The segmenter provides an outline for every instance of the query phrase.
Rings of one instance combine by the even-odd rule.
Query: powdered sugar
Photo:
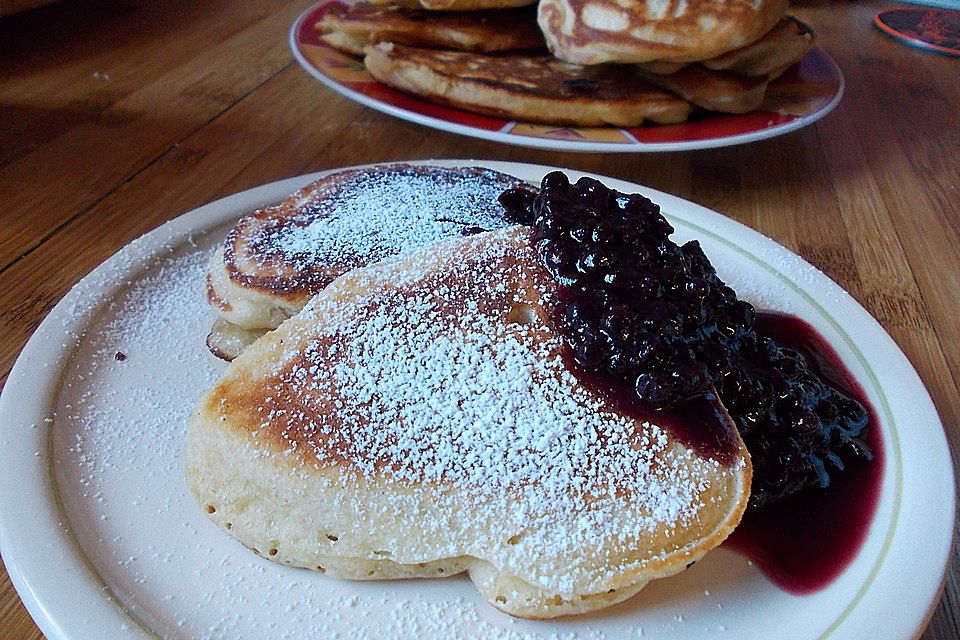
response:
[[[308,273],[334,265],[357,266],[426,246],[441,239],[481,230],[491,230],[505,226],[503,210],[496,199],[503,190],[518,183],[514,178],[491,171],[478,169],[448,169],[397,165],[373,170],[353,172],[331,184],[326,178],[321,187],[305,189],[294,203],[295,214],[289,217],[266,219],[250,237],[249,258],[266,266],[280,263],[297,273]]]
[[[638,429],[631,419],[617,415],[579,385],[562,360],[560,339],[537,336],[544,326],[520,329],[471,313],[450,321],[436,304],[411,299],[383,304],[356,329],[330,372],[330,382],[348,402],[334,419],[348,431],[329,434],[339,445],[350,450],[365,473],[373,475],[378,468],[389,468],[394,477],[409,482],[449,482],[466,485],[485,495],[519,491],[527,500],[518,500],[515,508],[525,512],[582,509],[585,500],[612,496],[623,482],[629,482],[632,490],[644,493],[657,521],[675,523],[689,504],[694,487],[679,482],[667,488],[648,475],[653,457],[664,452],[667,442],[664,432],[651,424],[638,443]],[[297,371],[294,392],[311,398],[319,381]],[[304,355],[307,362],[322,362],[328,354],[315,342]],[[316,426],[322,431],[334,428],[322,421]]]
[[[354,467],[368,479],[379,478],[419,487],[454,486],[463,492],[465,504],[487,505],[476,522],[462,522],[464,528],[481,529],[492,511],[505,529],[529,531],[507,560],[515,570],[536,564],[539,556],[574,557],[603,549],[628,556],[639,538],[659,530],[688,526],[702,505],[706,469],[715,463],[690,457],[685,450],[673,450],[663,429],[619,414],[575,378],[564,361],[562,339],[551,330],[552,280],[540,267],[523,233],[506,230],[447,247],[405,262],[383,265],[370,275],[351,275],[368,295],[346,299],[319,297],[303,312],[302,321],[289,326],[295,337],[273,380],[265,380],[261,428],[282,433],[291,448],[324,465]],[[567,595],[586,584],[599,585],[624,566],[581,567],[572,561],[567,573],[525,576],[527,580]],[[457,537],[457,531],[442,532],[444,525],[424,520],[422,529],[440,531],[441,537]]]

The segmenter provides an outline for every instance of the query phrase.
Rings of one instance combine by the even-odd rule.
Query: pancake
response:
[[[496,10],[536,5],[537,0],[406,0],[371,0],[372,4],[403,7],[404,8],[423,8],[434,12],[449,11],[463,11]]]
[[[674,93],[695,105],[711,111],[727,113],[745,113],[756,110],[762,105],[769,82],[801,59],[813,45],[814,37],[812,30],[797,19],[789,17],[782,20],[759,40],[747,46],[699,63],[685,64],[659,61],[634,65],[638,75],[648,82]]]
[[[648,73],[641,67],[635,67],[635,73],[646,81],[674,93],[695,105],[712,111],[726,113],[745,113],[756,110],[763,102],[769,82],[769,78],[751,78],[727,71],[715,71],[698,64],[690,64],[671,74]]]
[[[365,45],[386,41],[415,46],[482,52],[545,48],[543,37],[536,23],[535,9],[527,8],[479,12],[436,12],[375,5],[363,2],[347,6],[335,5],[315,25],[324,41],[338,49],[354,55],[362,55]]]
[[[214,322],[206,339],[206,345],[213,355],[223,360],[230,361],[237,357],[245,349],[265,333],[268,329],[245,329],[221,318],[217,318]]]
[[[636,63],[636,66],[644,71],[661,75],[672,74],[686,66],[689,63],[680,62],[650,61],[652,62]]]
[[[537,258],[528,227],[512,227],[459,239],[447,240],[417,252],[346,273],[318,294],[302,312],[248,348],[200,402],[188,425],[186,463],[187,484],[204,512],[236,540],[274,562],[353,579],[447,576],[466,571],[490,604],[516,617],[547,618],[596,610],[631,596],[650,580],[677,573],[722,542],[738,522],[747,503],[751,476],[750,460],[732,422],[726,420],[724,438],[733,443],[731,458],[720,461],[689,447],[648,418],[631,417],[569,372],[556,324],[557,284]]]
[[[701,62],[707,69],[731,71],[743,76],[758,78],[767,77],[773,79],[790,66],[800,61],[814,44],[815,36],[811,28],[792,16],[788,16],[775,25],[773,29],[755,42],[747,46]],[[684,67],[687,63],[656,61],[638,64],[644,71],[663,75],[674,73]]]
[[[663,124],[683,122],[692,108],[687,102],[638,79],[629,68],[618,66],[598,66],[584,67],[566,64],[548,55],[505,54],[489,55],[409,47],[390,43],[367,47],[364,62],[371,75],[384,84],[438,103],[478,113],[524,121],[561,125],[588,126],[638,126],[647,121]]]
[[[788,0],[645,0],[627,3],[616,0],[541,0],[538,6],[538,21],[551,51],[560,59],[577,64],[595,64],[607,62],[634,63],[655,61],[670,62],[691,62],[709,59],[743,47],[757,40],[771,29],[785,14]]]
[[[210,259],[206,277],[207,299],[219,315],[207,344],[217,356],[230,360],[256,338],[298,312],[312,296],[344,272],[395,255],[409,252],[444,238],[507,226],[503,208],[496,199],[502,191],[524,183],[509,175],[476,167],[446,168],[397,164],[336,172],[306,186],[280,204],[259,210],[237,222],[228,233],[224,243]]]
[[[814,44],[815,36],[811,28],[795,18],[788,16],[777,24],[774,28],[755,43],[703,62],[704,66],[710,69],[732,71],[745,76],[756,77],[769,77],[778,73],[799,61]]]

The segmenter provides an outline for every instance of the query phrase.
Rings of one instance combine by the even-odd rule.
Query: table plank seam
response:
[[[295,64],[292,60],[246,92],[240,95],[223,109],[213,116],[195,127],[172,142],[152,159],[141,167],[127,176],[87,205],[66,219],[42,237],[34,244],[16,256],[7,264],[0,267],[0,275],[32,253],[66,227],[93,209],[123,186],[131,182],[138,176],[149,169],[165,157],[180,144],[213,123],[271,80]]]

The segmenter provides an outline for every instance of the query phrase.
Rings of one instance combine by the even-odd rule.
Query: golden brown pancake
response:
[[[662,124],[683,122],[692,110],[686,101],[638,79],[629,68],[609,65],[583,67],[564,63],[549,55],[531,55],[512,53],[489,55],[409,47],[388,42],[367,48],[364,62],[369,72],[380,82],[431,101],[474,112],[517,120],[562,125],[589,126],[638,126],[648,121]]]
[[[769,32],[755,42],[747,46],[701,62],[707,69],[732,71],[744,76],[759,78],[766,77],[775,78],[785,69],[799,61],[814,44],[815,36],[812,29],[792,16],[788,16],[782,20]],[[688,64],[686,63],[654,61],[636,65],[647,72],[665,75],[674,73]]]
[[[698,64],[690,64],[671,74],[648,73],[638,66],[635,71],[638,75],[650,83],[673,92],[694,104],[711,111],[727,113],[745,113],[756,110],[763,102],[769,82],[769,78],[751,78],[727,71],[715,71]]]
[[[814,35],[810,28],[791,17],[782,20],[759,40],[745,47],[699,63],[688,64],[664,62],[643,63],[635,65],[638,75],[653,84],[673,92],[696,105],[712,111],[731,113],[746,113],[759,108],[764,99],[769,81],[777,77],[787,68],[799,61],[813,45]]]
[[[650,61],[652,62],[636,63],[635,66],[649,73],[654,73],[662,75],[671,74],[690,64],[685,62],[678,62]]]
[[[709,59],[750,44],[769,31],[785,14],[788,0],[640,0],[633,2],[614,0],[541,0],[538,9],[538,20],[551,51],[559,58],[576,64],[594,64],[606,62],[633,63],[654,61],[673,62],[689,62]]]
[[[774,28],[755,43],[703,62],[704,66],[710,69],[732,71],[745,76],[758,77],[769,77],[798,62],[814,44],[815,36],[811,28],[792,16],[788,16],[777,24]]]
[[[543,37],[536,23],[535,9],[528,8],[475,12],[434,12],[390,6],[380,6],[363,2],[347,6],[336,6],[327,11],[316,25],[324,40],[336,48],[355,55],[362,55],[365,45],[386,41],[415,46],[482,52],[545,48]]]
[[[564,357],[565,342],[557,332],[557,285],[536,256],[528,227],[515,227],[442,242],[419,252],[346,273],[320,292],[300,314],[259,340],[231,364],[223,378],[202,398],[188,426],[186,464],[187,483],[204,512],[234,538],[271,561],[353,579],[447,576],[466,571],[490,604],[512,615],[542,619],[600,609],[631,596],[650,580],[677,573],[719,544],[735,528],[747,503],[751,477],[749,457],[731,420],[725,421],[723,437],[733,444],[730,458],[720,460],[688,447],[650,417],[628,415],[571,373]]]
[[[372,4],[385,5],[393,5],[408,8],[422,8],[432,11],[462,11],[495,10],[535,5],[538,0],[406,0],[371,0]]]
[[[276,206],[264,208],[238,221],[230,230],[222,247],[209,260],[207,275],[207,298],[219,316],[207,344],[217,356],[230,359],[249,343],[300,310],[312,296],[344,272],[389,257],[412,251],[442,239],[507,226],[505,213],[497,198],[502,191],[524,183],[512,176],[479,167],[438,167],[395,164],[332,173],[306,186]]]

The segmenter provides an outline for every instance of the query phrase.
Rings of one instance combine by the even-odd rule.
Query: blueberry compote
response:
[[[831,473],[829,489],[810,488],[759,509],[749,509],[740,524],[724,544],[751,557],[778,586],[795,593],[810,593],[828,585],[853,559],[865,538],[877,504],[883,467],[883,449],[879,429],[872,427],[862,434],[874,457],[873,464],[848,464],[841,473]],[[758,312],[755,327],[758,333],[803,354],[809,370],[849,397],[856,398],[869,414],[868,424],[878,425],[877,418],[863,391],[832,349],[810,325],[793,316],[767,311]]]
[[[867,440],[871,412],[850,385],[824,374],[808,344],[793,344],[783,336],[763,331],[755,310],[720,279],[696,240],[680,246],[668,238],[674,231],[654,203],[640,195],[619,193],[588,177],[571,184],[563,173],[553,172],[544,177],[539,193],[520,188],[505,192],[500,199],[514,221],[535,226],[532,240],[542,262],[560,285],[559,323],[569,345],[575,373],[595,385],[598,381],[615,390],[612,396],[647,413],[655,412],[667,428],[685,423],[684,417],[707,416],[717,394],[727,409],[751,455],[754,476],[747,519],[780,503],[786,508],[824,490],[838,479],[867,469],[875,454]],[[724,436],[701,431],[696,438],[681,430],[677,437],[724,461]],[[706,420],[707,427],[723,430],[723,420]]]

